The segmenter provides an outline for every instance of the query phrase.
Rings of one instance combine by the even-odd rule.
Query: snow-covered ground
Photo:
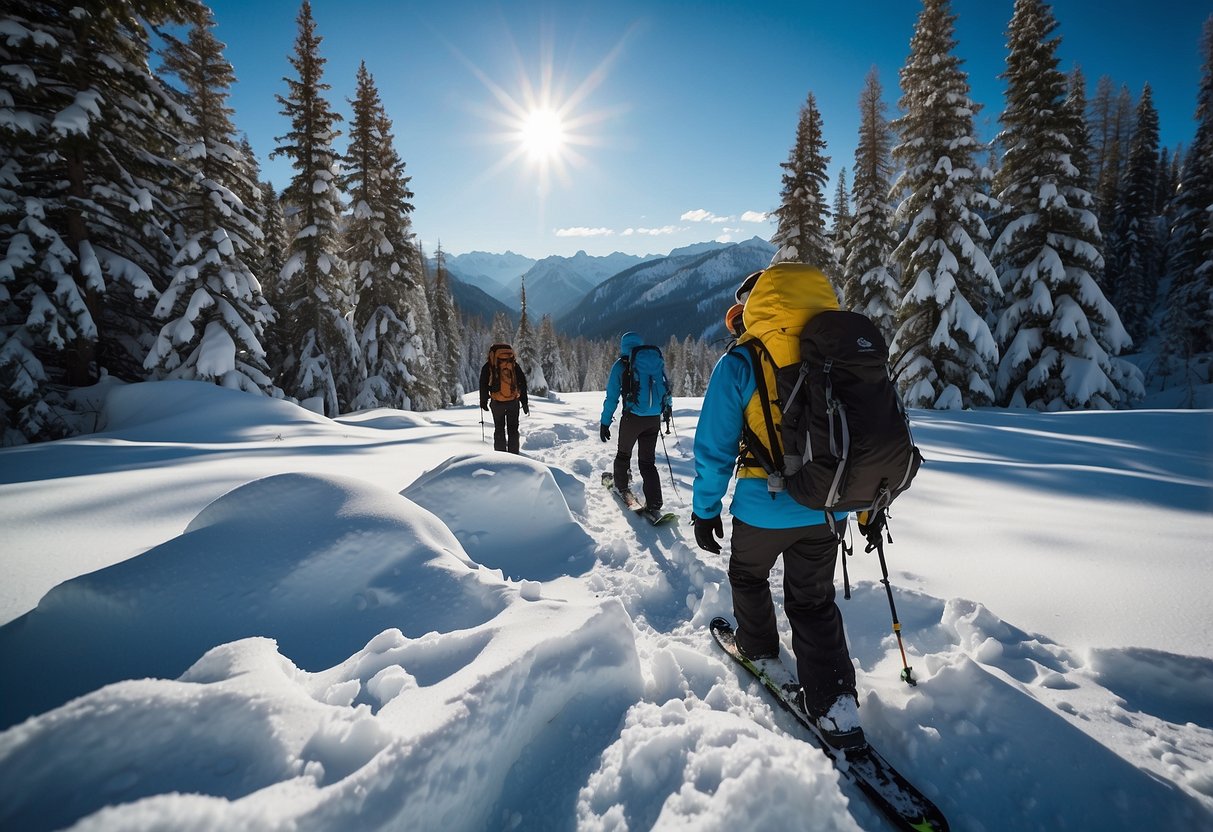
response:
[[[425,415],[376,410],[332,421],[285,403],[191,382],[111,387],[101,433],[0,452],[0,829],[595,830],[887,829],[886,823],[802,738],[798,725],[714,647],[705,624],[731,609],[726,557],[696,550],[689,525],[655,528],[625,513],[597,483],[615,448],[598,440],[599,393],[533,399],[520,458],[491,452],[474,405]],[[861,716],[871,739],[942,807],[956,829],[1213,829],[1213,410],[1105,413],[914,412],[915,434],[929,462],[894,510],[888,562],[917,688],[899,682],[900,663],[876,556],[859,553],[849,563],[854,598],[841,602],[860,682]],[[676,400],[675,427],[659,457],[668,508],[689,516],[693,440],[700,399]]]

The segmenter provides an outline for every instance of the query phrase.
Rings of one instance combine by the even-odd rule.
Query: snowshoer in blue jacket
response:
[[[767,373],[755,361],[757,353],[743,346],[748,339],[766,337],[770,347],[779,333],[792,333],[793,342],[813,312],[838,307],[834,292],[819,271],[799,264],[776,264],[747,286],[748,298],[738,291],[738,302],[745,302],[744,329],[739,344],[720,358],[710,378],[697,427],[694,448],[693,518],[697,546],[714,554],[721,551],[723,499],[735,469],[738,473],[730,510],[733,520],[728,575],[732,591],[737,645],[749,659],[778,658],[780,647],[776,616],[768,576],[780,555],[784,560],[784,609],[792,629],[792,646],[801,687],[800,705],[830,740],[840,745],[864,741],[858,719],[855,679],[833,581],[839,537],[845,528],[846,516],[839,516],[832,530],[825,513],[801,505],[786,491],[769,491],[766,472],[746,450],[738,457],[745,426],[771,448],[757,390]]]
[[[611,439],[610,425],[623,397],[623,409],[618,428],[618,447],[613,466],[614,487],[625,495],[630,489],[630,466],[633,446],[637,447],[637,461],[643,485],[645,510],[653,512],[663,507],[663,496],[655,460],[655,448],[659,436],[662,417],[668,415],[672,407],[671,395],[663,380],[656,395],[642,397],[641,401],[631,401],[624,390],[624,382],[633,349],[645,343],[639,334],[630,331],[621,335],[620,356],[613,364],[608,381],[600,424],[600,438],[604,443]]]

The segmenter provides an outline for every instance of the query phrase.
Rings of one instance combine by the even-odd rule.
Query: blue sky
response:
[[[514,252],[537,258],[555,254],[661,253],[697,241],[771,236],[772,223],[752,220],[778,206],[781,168],[790,150],[800,107],[813,91],[823,118],[832,174],[852,164],[858,120],[857,100],[869,67],[878,69],[891,116],[896,115],[898,71],[905,60],[919,4],[910,0],[853,0],[849,2],[580,2],[389,2],[385,0],[313,0],[331,103],[346,116],[359,62],[365,60],[380,89],[415,193],[414,227],[427,250]],[[1132,0],[1057,0],[1062,67],[1082,66],[1090,88],[1105,73],[1138,95],[1145,81],[1152,85],[1164,146],[1191,142],[1200,64],[1200,27],[1213,8],[1207,0],[1149,3]],[[221,37],[239,80],[231,95],[238,128],[247,134],[268,178],[281,189],[291,178],[288,162],[267,157],[288,126],[273,95],[285,93],[299,5],[295,0],[211,0]],[[983,140],[995,135],[1003,88],[1006,31],[1014,0],[953,0],[959,46],[976,100],[985,106],[977,120]],[[519,142],[528,112],[546,107],[561,114],[565,141],[545,155]]]

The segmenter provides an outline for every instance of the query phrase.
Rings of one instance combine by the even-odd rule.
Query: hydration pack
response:
[[[640,415],[656,415],[664,409],[669,395],[670,387],[665,374],[664,361],[661,351],[656,345],[641,345],[633,348],[625,360],[622,383],[622,390],[624,409]]]

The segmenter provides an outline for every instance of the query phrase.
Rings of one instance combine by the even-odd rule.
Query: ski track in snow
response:
[[[137,396],[118,397],[132,434],[62,443],[40,456],[0,456],[34,473],[0,479],[0,494],[39,495],[42,481],[59,476],[72,496],[93,469],[119,471],[119,457],[102,455],[114,443],[162,487],[177,483],[186,532],[162,533],[147,557],[116,554],[77,573],[54,561],[60,583],[31,613],[0,627],[5,690],[33,687],[31,718],[0,733],[0,828],[77,829],[712,829],[771,828],[886,829],[888,823],[802,739],[802,728],[714,646],[706,622],[731,612],[726,558],[697,550],[689,521],[697,399],[675,401],[675,428],[656,449],[666,506],[681,522],[659,528],[628,514],[598,482],[617,446],[597,438],[601,393],[538,398],[522,424],[524,457],[549,467],[495,455],[477,440],[475,406],[421,416],[378,411],[329,422],[265,400],[238,400],[232,423],[138,420]],[[948,560],[915,557],[912,521],[887,551],[898,612],[918,687],[906,686],[875,557],[858,552],[849,563],[853,598],[840,601],[859,674],[861,716],[871,741],[943,810],[955,830],[1209,828],[1213,819],[1213,659],[1150,648],[1067,646],[1012,625],[983,603],[924,592]],[[1039,445],[955,444],[951,458],[999,464],[1052,459],[1060,435],[1043,430]],[[983,417],[929,414],[918,438],[923,445],[973,433]],[[166,414],[236,394],[204,386],[161,388],[179,399]],[[282,512],[277,546],[232,544],[255,537],[267,505]],[[132,657],[95,655],[106,640],[151,639]],[[785,661],[791,661],[779,565],[772,575]],[[202,624],[179,636],[147,636],[148,621],[170,629],[175,618]],[[269,616],[302,616],[272,639],[255,637]],[[1171,471],[1174,488],[1210,488],[1197,470]],[[910,495],[947,476],[947,456]],[[221,467],[244,455],[258,462],[238,474]],[[269,469],[265,450],[298,457]],[[37,706],[38,696],[57,696],[52,711]],[[494,512],[509,494],[513,509]]]

